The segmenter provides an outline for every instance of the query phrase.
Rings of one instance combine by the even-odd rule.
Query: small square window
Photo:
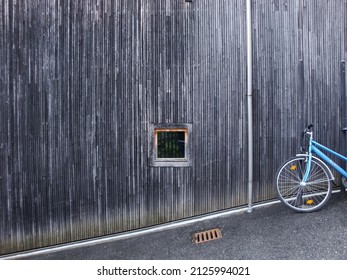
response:
[[[156,153],[157,159],[175,159],[173,158],[181,159],[185,159],[185,154],[187,138],[188,133],[187,129],[155,129],[155,143]]]
[[[151,128],[152,134],[151,148],[152,150],[152,166],[189,166],[189,129],[190,125],[175,125],[177,126],[169,125],[165,126],[161,125],[153,125],[152,130]]]

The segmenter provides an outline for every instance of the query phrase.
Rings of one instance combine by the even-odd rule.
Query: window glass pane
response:
[[[165,131],[158,131],[157,134],[157,158],[185,158],[185,132],[183,131],[175,131],[171,132]]]

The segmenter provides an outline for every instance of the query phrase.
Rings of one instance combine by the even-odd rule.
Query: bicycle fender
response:
[[[312,155],[312,158],[319,162],[321,164],[328,170],[329,176],[330,178],[328,179],[334,180],[335,178],[331,170],[326,163],[319,158],[315,156]],[[296,154],[296,156],[299,156],[308,157],[308,154]]]

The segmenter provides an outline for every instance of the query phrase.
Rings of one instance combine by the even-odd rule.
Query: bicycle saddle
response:
[[[347,131],[347,127],[346,127],[341,130],[344,132],[346,132]]]

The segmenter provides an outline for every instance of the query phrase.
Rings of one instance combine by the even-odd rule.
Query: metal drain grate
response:
[[[222,238],[222,234],[220,229],[218,228],[214,229],[213,229],[201,232],[195,233],[193,239],[196,244],[201,243],[202,243]]]

